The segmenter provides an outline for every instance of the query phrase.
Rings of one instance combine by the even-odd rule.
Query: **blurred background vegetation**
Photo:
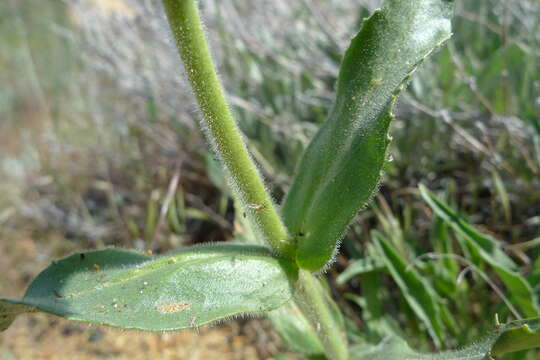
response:
[[[2,250],[0,292],[17,297],[32,277],[51,260],[81,248],[112,246],[146,249],[159,253],[195,243],[227,240],[242,233],[225,181],[198,128],[198,114],[157,0],[5,0],[0,3],[0,145],[0,246]],[[329,270],[330,285],[351,322],[359,326],[364,340],[375,341],[387,332],[399,332],[415,346],[424,350],[462,346],[493,328],[496,312],[502,321],[516,317],[496,291],[515,301],[495,272],[432,212],[416,190],[420,182],[435,192],[480,231],[496,239],[519,266],[520,271],[540,297],[540,127],[540,3],[536,0],[461,0],[457,4],[453,39],[421,68],[402,97],[393,130],[392,154],[379,193],[351,226],[334,267]],[[297,162],[332,103],[340,56],[363,20],[381,2],[329,0],[275,1],[200,1],[215,56],[235,114],[253,153],[278,202],[287,190]],[[376,230],[416,272],[441,314],[439,339],[429,335],[430,324],[413,310],[407,292],[389,271],[367,262],[376,259],[371,230]],[[256,356],[265,358],[285,349],[275,336],[247,335],[259,342]],[[17,347],[4,338],[0,342],[10,346],[3,358],[18,358]],[[418,257],[427,253],[462,255],[463,261],[457,259]],[[508,355],[505,359],[535,359],[536,353]],[[264,320],[256,327],[268,330]]]

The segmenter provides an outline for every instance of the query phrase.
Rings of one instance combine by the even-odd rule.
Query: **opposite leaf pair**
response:
[[[366,20],[344,56],[338,78],[337,95],[333,109],[305,153],[282,209],[283,221],[278,214],[247,151],[229,110],[210,56],[194,0],[163,0],[164,8],[202,115],[204,128],[256,233],[273,249],[258,247],[214,246],[195,248],[155,259],[135,252],[109,249],[72,256],[54,263],[35,279],[21,300],[0,299],[2,327],[7,327],[17,313],[40,310],[75,320],[129,328],[168,330],[192,327],[238,314],[267,311],[281,306],[297,294],[295,301],[316,331],[327,358],[347,359],[347,340],[334,329],[340,328],[333,306],[309,272],[321,270],[331,262],[340,239],[357,212],[371,197],[379,182],[389,143],[388,131],[396,98],[420,63],[451,35],[452,0],[387,0],[383,7]],[[271,256],[271,252],[279,255],[281,259]],[[302,275],[296,280],[299,269]]]

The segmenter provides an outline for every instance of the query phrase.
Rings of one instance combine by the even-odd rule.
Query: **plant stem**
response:
[[[263,239],[281,256],[290,259],[294,259],[294,249],[287,231],[280,217],[276,211],[274,203],[266,190],[261,177],[243,141],[238,128],[231,114],[212,60],[195,0],[163,0],[165,11],[182,60],[201,112],[203,120],[203,126],[207,131],[207,136],[215,151],[222,161],[232,181],[233,187],[242,202],[245,211]]]
[[[296,302],[302,311],[310,321],[316,330],[318,338],[322,342],[326,357],[332,360],[348,360],[348,349],[346,337],[342,329],[336,321],[335,317],[332,313],[328,300],[333,301],[330,299],[324,299],[327,295],[319,282],[314,275],[305,270],[300,270],[298,286],[299,288],[296,297]]]
[[[241,137],[240,132],[230,112],[210,54],[195,0],[163,0],[165,11],[190,82],[201,110],[208,137],[232,180],[233,186],[245,208],[253,218],[252,222],[272,248],[283,257],[294,260],[294,247],[269,195]],[[299,289],[296,300],[317,331],[318,336],[325,347],[325,353],[328,358],[334,360],[346,360],[348,357],[346,340],[334,318],[319,282],[311,273],[301,270],[298,285]]]

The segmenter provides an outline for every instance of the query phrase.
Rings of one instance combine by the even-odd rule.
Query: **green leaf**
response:
[[[14,320],[17,315],[24,313],[35,312],[34,308],[24,305],[11,303],[0,299],[0,331],[6,330],[11,324]]]
[[[385,263],[381,259],[374,257],[365,257],[355,261],[348,266],[336,279],[338,284],[345,284],[349,280],[354,277],[359,275],[371,272],[381,271],[385,269]]]
[[[324,350],[316,334],[316,330],[313,328],[308,320],[302,313],[295,302],[291,301],[285,306],[279,308],[268,313],[267,316],[271,323],[273,328],[281,337],[291,351],[300,353],[306,355],[324,355]]]
[[[6,328],[16,315],[23,312],[42,311],[77,321],[153,331],[175,330],[195,327],[239,314],[256,313],[276,309],[292,298],[298,271],[288,263],[273,257],[267,247],[227,244],[195,247],[160,257],[153,257],[129,250],[108,249],[75,254],[55,262],[43,271],[30,285],[22,299],[0,299],[0,326]]]
[[[506,326],[498,333],[498,337],[493,345],[492,354],[495,355],[502,355],[508,353],[535,348],[540,347],[540,318],[518,321],[517,321]]]
[[[309,356],[319,356],[324,357],[324,350],[322,345],[317,336],[316,330],[302,312],[295,299],[291,299],[287,304],[267,313],[267,317],[271,323],[273,328],[282,339],[290,351],[300,353]],[[237,229],[242,229],[240,234],[235,234],[235,241],[243,243],[255,242],[262,243],[262,239],[258,239],[249,221],[241,215],[237,220],[241,225],[234,227]],[[235,206],[241,209],[241,203],[235,200]]]
[[[428,282],[424,280],[415,268],[408,269],[406,262],[389,242],[384,239],[380,234],[374,231],[372,235],[373,240],[392,277],[399,287],[405,299],[416,315],[423,322],[432,338],[437,346],[441,345],[443,325],[441,317],[441,310],[437,301],[437,295],[435,291]]]
[[[406,358],[408,360],[417,360],[424,359],[421,355],[413,352],[405,341],[396,337],[387,337],[378,344],[376,346],[365,344],[353,346],[350,351],[351,360],[394,360]]]
[[[437,279],[433,284],[443,297],[453,297],[458,289],[456,279],[459,273],[459,266],[456,260],[445,256],[444,258],[434,263],[430,263],[433,272]],[[454,252],[452,245],[452,241],[449,235],[448,225],[440,217],[435,217],[432,223],[432,227],[430,235],[430,239],[434,249],[434,251],[440,254],[453,254]]]
[[[540,347],[540,318],[513,322],[495,329],[481,340],[460,350],[452,351],[447,351],[435,354],[424,354],[413,351],[404,340],[396,337],[391,337],[387,338],[377,345],[373,346],[365,345],[358,345],[351,348],[351,360],[465,360],[486,360],[492,356],[498,356],[508,353]]]
[[[390,334],[400,334],[399,326],[395,320],[389,314],[384,308],[385,304],[384,295],[389,295],[384,293],[384,289],[381,290],[379,274],[375,273],[366,273],[360,279],[362,290],[362,296],[349,293],[345,294],[345,298],[349,299],[361,307],[364,333],[363,338],[370,342],[375,342],[379,341]]]
[[[453,0],[387,0],[382,9],[375,11],[369,19],[365,20],[361,30],[353,40],[343,59],[337,84],[337,96],[331,112],[305,152],[290,191],[283,205],[283,212],[286,224],[290,232],[298,240],[297,262],[302,269],[317,270],[325,266],[332,258],[338,242],[350,222],[362,206],[368,201],[378,185],[382,168],[387,156],[387,148],[390,141],[388,131],[396,98],[421,62],[451,36],[451,18],[453,14]]]
[[[537,297],[527,280],[519,273],[517,266],[512,259],[505,254],[498,241],[486,235],[479,232],[441,200],[439,199],[424,186],[420,184],[419,188],[422,196],[435,213],[451,226],[453,230],[459,233],[473,251],[484,261],[492,267],[508,289],[512,300],[516,302],[527,317],[534,317],[540,315],[540,310]]]

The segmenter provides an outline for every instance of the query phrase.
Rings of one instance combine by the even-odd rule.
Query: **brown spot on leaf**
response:
[[[167,314],[174,313],[182,311],[189,310],[191,306],[191,302],[176,302],[178,303],[164,304],[160,304],[155,306],[155,307],[159,312],[163,314]]]

